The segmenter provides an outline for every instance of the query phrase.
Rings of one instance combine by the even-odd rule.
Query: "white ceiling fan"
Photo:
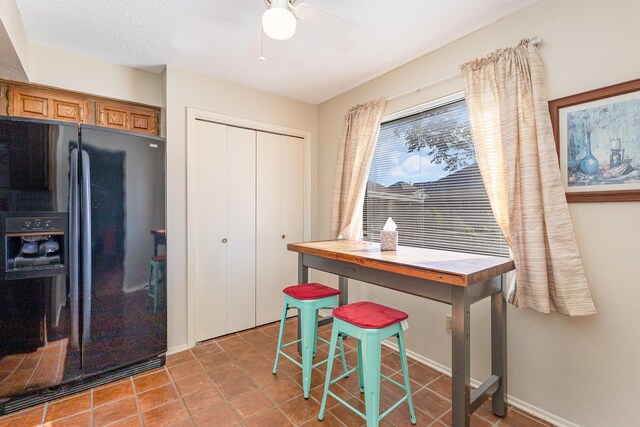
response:
[[[264,0],[267,9],[262,16],[262,29],[267,36],[275,40],[286,40],[292,37],[295,33],[298,19],[302,20],[325,27],[329,27],[333,31],[337,32],[345,39],[355,41],[364,29],[362,26],[348,19],[326,10],[304,0]]]

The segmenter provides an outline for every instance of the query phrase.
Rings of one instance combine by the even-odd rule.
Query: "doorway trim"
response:
[[[191,195],[198,184],[195,180],[194,173],[195,152],[194,127],[196,120],[207,121],[224,125],[296,137],[303,140],[304,162],[304,200],[303,209],[304,227],[303,234],[305,242],[311,239],[311,200],[312,176],[311,172],[312,160],[312,133],[309,131],[241,118],[193,108],[187,108],[186,137],[186,162],[187,172],[186,181],[187,221],[186,225],[187,233],[187,252],[186,256],[187,268],[187,342],[188,349],[196,345],[196,310],[195,267],[193,257],[195,249],[190,234],[197,232],[189,226],[195,222],[194,213],[191,207]]]

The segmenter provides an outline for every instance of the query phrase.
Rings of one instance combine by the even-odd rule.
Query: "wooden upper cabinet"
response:
[[[123,101],[113,100],[92,95],[27,83],[9,81],[0,79],[0,115],[6,115],[42,119],[47,119],[94,125],[147,134],[157,136],[159,132],[160,108],[151,106]]]
[[[89,103],[88,98],[77,95],[59,91],[21,86],[9,86],[9,115],[36,118],[85,123],[89,107]]]
[[[159,118],[158,111],[153,109],[129,105],[125,103],[96,101],[96,125],[103,126],[117,129],[126,130],[154,135],[158,135],[158,124]]]

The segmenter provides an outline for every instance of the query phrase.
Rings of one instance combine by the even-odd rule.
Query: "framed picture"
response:
[[[640,79],[635,80],[550,101],[549,106],[560,166],[562,180],[568,202],[640,201]]]

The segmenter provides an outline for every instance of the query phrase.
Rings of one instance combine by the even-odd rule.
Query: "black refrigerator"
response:
[[[166,244],[165,223],[165,141],[161,138],[91,126],[0,116],[0,415],[162,365],[166,348]]]

